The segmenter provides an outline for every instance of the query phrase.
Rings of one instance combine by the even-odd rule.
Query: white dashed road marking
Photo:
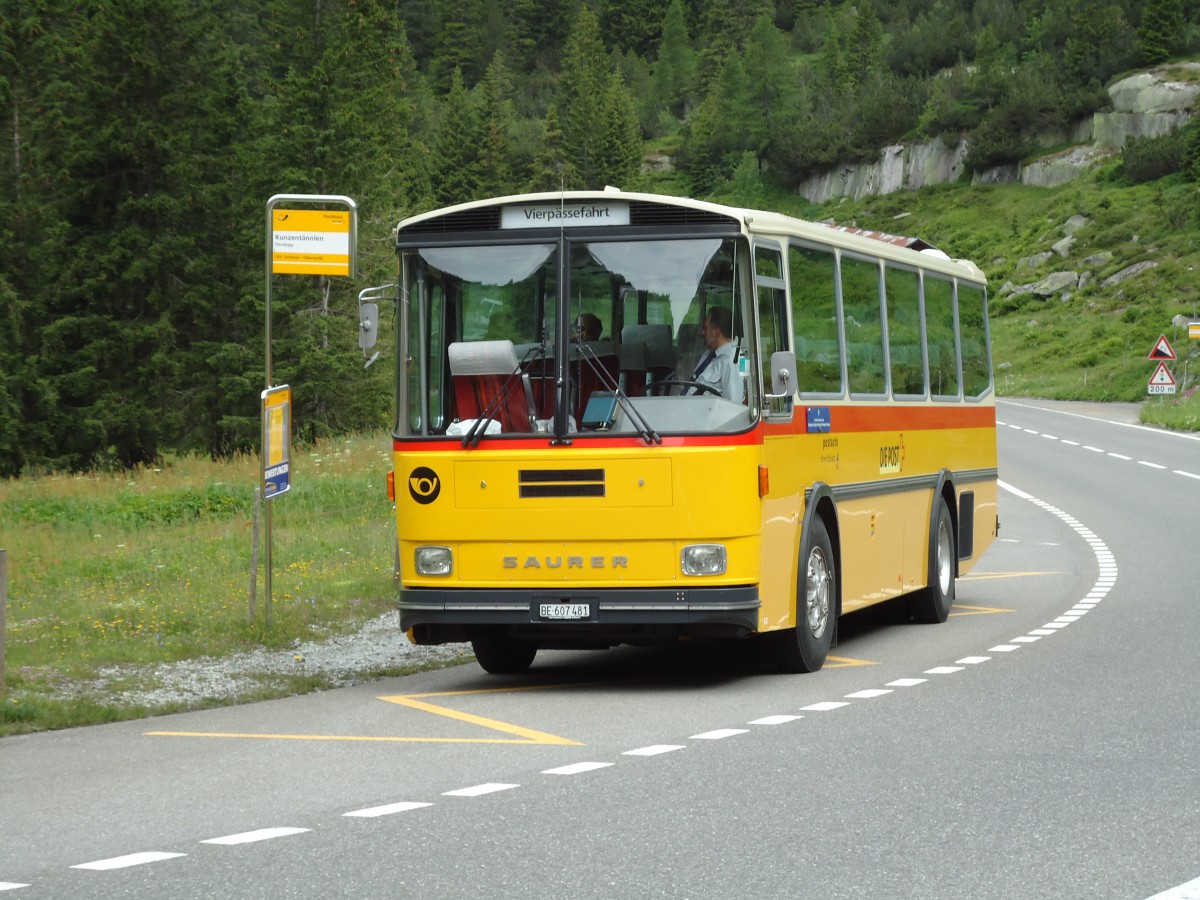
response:
[[[683,745],[654,745],[627,751],[621,755],[638,756],[652,756],[679,750],[684,749]]]
[[[608,762],[581,762],[545,770],[541,774],[552,775],[573,775],[608,767],[615,764]]]
[[[741,734],[749,733],[747,729],[740,729],[726,728],[693,735],[692,734],[691,739],[710,740],[719,740]]]
[[[1197,879],[1160,893],[1148,898],[1148,900],[1200,900],[1200,878]]]
[[[203,840],[199,843],[221,845],[235,845],[247,843],[251,843],[308,832],[311,829],[292,827],[276,827],[263,829],[211,839]]]
[[[444,791],[443,796],[463,797],[475,797],[506,790],[517,788],[520,785],[500,783],[486,783],[466,788],[445,792]]]
[[[186,856],[182,853],[148,851],[71,866],[70,868],[98,871],[114,870]]]
[[[417,802],[405,801],[344,813],[344,817],[374,818],[417,809],[430,807],[434,804],[426,802]]]

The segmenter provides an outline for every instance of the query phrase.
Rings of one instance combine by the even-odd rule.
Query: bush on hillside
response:
[[[1156,180],[1179,171],[1182,165],[1185,145],[1185,135],[1180,129],[1168,134],[1156,137],[1130,137],[1126,142],[1122,151],[1123,173],[1130,183],[1138,184]]]

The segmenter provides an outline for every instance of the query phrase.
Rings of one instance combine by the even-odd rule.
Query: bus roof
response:
[[[792,235],[821,243],[831,243],[850,250],[857,250],[901,262],[914,262],[909,254],[920,253],[922,265],[961,276],[965,267],[968,279],[984,281],[985,276],[976,264],[969,260],[952,258],[920,238],[895,235],[852,227],[815,222],[765,210],[737,207],[686,197],[623,191],[610,187],[603,190],[582,190],[539,192],[495,197],[453,205],[403,219],[397,224],[396,233],[444,216],[499,206],[522,204],[532,205],[621,200],[674,206],[726,217],[737,222],[747,232],[780,236]]]

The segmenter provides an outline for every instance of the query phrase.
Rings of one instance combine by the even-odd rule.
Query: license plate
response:
[[[539,614],[541,618],[555,620],[575,620],[590,618],[590,604],[570,603],[540,603],[539,608]]]

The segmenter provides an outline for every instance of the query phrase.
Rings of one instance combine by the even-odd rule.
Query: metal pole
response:
[[[0,699],[6,696],[5,668],[6,662],[6,619],[7,597],[7,557],[6,550],[0,548]]]
[[[272,321],[271,308],[273,263],[273,231],[272,214],[278,197],[272,197],[268,202],[266,212],[266,232],[265,251],[266,255],[265,318],[264,334],[265,338],[265,390],[272,388],[273,372],[271,324]],[[265,593],[266,624],[269,631],[272,623],[272,602],[273,596],[272,573],[272,505],[269,499],[264,497],[265,506],[264,529]],[[260,417],[262,421],[262,431],[260,445],[260,472],[265,469],[267,440],[267,423],[260,404]]]
[[[271,305],[274,252],[272,215],[278,203],[296,201],[303,203],[336,203],[344,206],[349,214],[349,274],[354,277],[357,260],[357,205],[352,198],[342,195],[278,194],[271,197],[266,204],[265,259],[265,388],[268,392],[273,386],[273,372],[271,326]],[[273,529],[271,498],[264,496],[265,507],[264,526],[265,587],[266,626],[270,629],[272,622],[273,592],[272,580],[273,570],[272,559]],[[267,441],[265,416],[259,411],[263,419],[261,448],[264,465]]]
[[[252,540],[249,584],[248,622],[253,626],[257,617],[257,589],[262,493],[261,487],[255,487],[252,522]]]

